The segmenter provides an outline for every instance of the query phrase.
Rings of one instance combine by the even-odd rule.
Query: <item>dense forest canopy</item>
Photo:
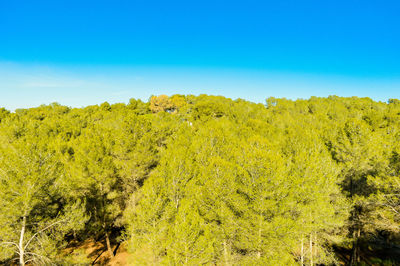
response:
[[[363,262],[397,264],[399,255],[400,186],[400,100],[392,99],[385,103],[366,98],[330,96],[326,98],[312,97],[306,100],[294,100],[268,98],[264,104],[256,104],[241,99],[233,100],[221,96],[162,95],[151,97],[148,102],[132,99],[126,104],[103,104],[81,108],[70,108],[56,103],[12,112],[0,108],[0,262],[27,264],[70,264],[83,262],[82,254],[62,252],[71,243],[91,239],[104,242],[110,257],[114,256],[115,246],[121,242],[127,243],[130,264],[188,265],[291,265],[336,264],[340,261],[353,265]]]

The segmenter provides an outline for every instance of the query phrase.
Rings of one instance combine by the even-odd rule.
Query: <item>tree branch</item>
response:
[[[18,249],[18,245],[14,242],[1,242],[0,244],[9,245],[15,245]]]
[[[59,221],[58,221],[49,225],[50,226],[47,226],[44,228],[40,230],[34,234],[32,236],[28,241],[24,247],[24,249],[26,249],[30,243],[37,235],[46,230],[59,223],[63,222],[65,220],[61,220]]]

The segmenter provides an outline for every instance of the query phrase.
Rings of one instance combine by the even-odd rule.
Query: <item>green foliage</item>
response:
[[[368,98],[345,98],[334,96],[293,101],[286,99],[268,98],[265,105],[252,103],[241,99],[233,100],[221,96],[161,95],[151,97],[147,103],[131,98],[128,104],[103,104],[78,108],[70,108],[56,104],[11,112],[0,108],[0,262],[8,263],[15,258],[22,263],[54,263],[67,265],[86,261],[83,251],[66,255],[62,250],[72,239],[76,242],[89,238],[105,242],[111,257],[113,241],[128,240],[131,264],[181,264],[256,265],[339,264],[333,250],[338,247],[351,249],[350,264],[361,262],[362,245],[368,238],[379,239],[386,235],[385,241],[397,241],[400,218],[400,145],[400,107],[398,99],[391,99],[387,103],[375,102]],[[24,255],[23,262],[18,255],[22,250]]]
[[[15,257],[19,253],[26,261],[41,262],[47,262],[54,258],[59,249],[63,244],[63,236],[73,230],[78,230],[84,226],[86,218],[78,200],[68,202],[62,200],[63,196],[61,185],[63,174],[63,168],[50,144],[46,135],[38,133],[39,129],[37,122],[25,121],[23,131],[17,129],[20,125],[16,123],[10,128],[4,128],[0,138],[0,190],[2,194],[0,201],[0,249],[1,259],[7,259]],[[23,133],[15,134],[16,130]]]

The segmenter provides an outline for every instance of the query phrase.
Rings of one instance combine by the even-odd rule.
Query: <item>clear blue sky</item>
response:
[[[234,98],[238,97],[262,103],[269,96],[293,98],[307,98],[313,95],[367,96],[379,100],[400,97],[400,1],[343,0],[329,1],[290,1],[286,0],[272,1],[208,1],[143,1],[100,0],[14,1],[0,0],[0,105],[12,109],[50,103],[56,101],[62,104],[78,106],[103,102],[125,102],[132,97],[146,99],[152,94],[171,93],[197,94],[202,93],[223,95]]]

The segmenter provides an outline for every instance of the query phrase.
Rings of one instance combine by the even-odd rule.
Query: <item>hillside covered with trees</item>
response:
[[[140,265],[336,265],[342,262],[351,265],[361,263],[394,265],[400,263],[400,101],[392,99],[385,103],[357,97],[345,98],[335,96],[295,100],[268,98],[264,104],[256,104],[241,99],[233,100],[221,96],[155,95],[147,102],[131,99],[128,104],[104,104],[79,108],[71,108],[55,104],[11,112],[0,109],[0,263],[71,265],[84,262],[85,256],[78,252],[63,252],[72,244],[89,239],[104,243],[111,258],[120,242],[126,244],[130,263]]]

